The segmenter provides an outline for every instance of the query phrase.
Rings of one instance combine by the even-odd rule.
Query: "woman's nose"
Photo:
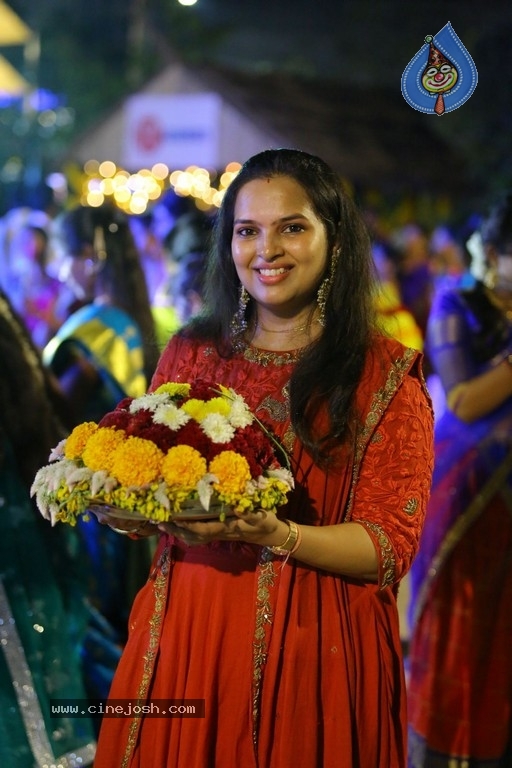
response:
[[[266,260],[271,260],[280,255],[282,255],[283,251],[282,244],[277,234],[269,233],[262,236],[259,252],[262,257]]]

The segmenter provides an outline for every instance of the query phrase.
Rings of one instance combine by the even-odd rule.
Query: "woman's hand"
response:
[[[237,516],[227,517],[223,522],[218,520],[204,521],[187,521],[177,519],[171,522],[159,524],[158,528],[163,532],[175,536],[190,546],[206,544],[216,540],[231,540],[257,544],[264,546],[275,546],[281,544],[288,536],[288,524],[278,519],[274,512],[269,512],[260,509]]]
[[[297,553],[292,556],[311,566],[371,582],[377,581],[379,564],[376,549],[372,539],[364,526],[357,522],[350,522],[340,524],[323,526],[301,525],[301,543]],[[189,546],[204,545],[216,540],[238,541],[270,547],[281,547],[287,540],[290,530],[289,523],[277,517],[276,513],[259,509],[242,515],[228,518],[223,522],[218,520],[204,521],[185,521],[178,518],[171,522],[162,523],[157,526],[160,531],[176,537]]]
[[[88,510],[94,514],[100,524],[108,526],[117,533],[137,537],[144,537],[158,534],[158,527],[149,521],[141,520],[134,520],[123,518],[118,518],[108,513],[103,512],[99,507]]]

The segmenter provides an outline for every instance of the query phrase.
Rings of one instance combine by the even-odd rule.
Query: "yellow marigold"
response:
[[[155,390],[155,394],[168,394],[172,397],[184,397],[188,396],[191,386],[189,383],[168,382],[161,385]]]
[[[173,487],[180,486],[191,489],[195,487],[200,479],[206,474],[207,468],[206,460],[197,450],[190,446],[186,445],[180,445],[170,448],[165,457],[162,464],[162,476],[169,486]]]
[[[119,444],[127,438],[124,430],[120,430],[109,427],[99,427],[89,439],[83,453],[82,458],[85,465],[93,471],[105,470],[111,472],[113,464],[114,453]]]
[[[209,467],[209,471],[218,477],[218,481],[213,484],[214,489],[219,493],[225,495],[235,494],[239,495],[243,494],[247,483],[251,478],[249,465],[247,461],[244,457],[233,451],[228,450],[220,453],[211,460]]]
[[[75,427],[65,442],[64,452],[66,459],[75,460],[80,458],[89,439],[94,433],[98,429],[98,425],[94,422],[85,422]]]
[[[156,480],[160,474],[164,454],[152,441],[134,436],[130,436],[118,445],[113,454],[111,474],[122,486],[139,486],[148,484]]]

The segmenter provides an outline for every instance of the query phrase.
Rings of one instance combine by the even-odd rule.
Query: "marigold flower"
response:
[[[284,454],[286,469],[275,452],[278,444],[271,431],[254,416],[243,398],[232,389],[200,379],[191,383],[170,382],[139,398],[126,398],[97,424],[89,421],[80,425],[52,451],[48,465],[40,469],[30,489],[42,514],[54,524],[59,520],[73,525],[81,514],[86,520],[91,502],[135,513],[154,521],[167,521],[186,507],[201,504],[206,510],[220,504],[220,520],[228,507],[237,515],[259,506],[270,511],[285,503],[294,481]]]
[[[193,489],[206,472],[207,468],[206,461],[197,450],[187,445],[179,445],[171,448],[165,457],[162,464],[162,475],[164,479],[170,487],[180,486]]]
[[[113,464],[114,453],[119,444],[126,439],[126,435],[124,431],[115,429],[108,427],[99,427],[91,436],[88,441],[83,452],[82,457],[85,465],[94,471],[104,470],[111,471]]]
[[[245,490],[247,482],[251,480],[249,465],[244,457],[232,451],[223,451],[216,456],[210,463],[209,468],[209,472],[217,477],[218,481],[213,483],[215,490],[222,495],[242,495]]]
[[[85,422],[75,427],[67,439],[64,448],[64,454],[67,459],[75,460],[81,458],[84,449],[89,439],[99,426],[94,422]]]
[[[142,486],[155,481],[160,473],[164,455],[156,445],[150,441],[138,437],[130,436],[117,447],[113,455],[111,474],[116,478],[121,485],[128,486]]]

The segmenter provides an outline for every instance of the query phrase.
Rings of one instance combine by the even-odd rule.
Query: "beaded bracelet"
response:
[[[300,543],[301,533],[297,524],[293,521],[285,520],[289,527],[288,536],[282,545],[267,547],[271,552],[278,555],[287,556],[296,551]]]

